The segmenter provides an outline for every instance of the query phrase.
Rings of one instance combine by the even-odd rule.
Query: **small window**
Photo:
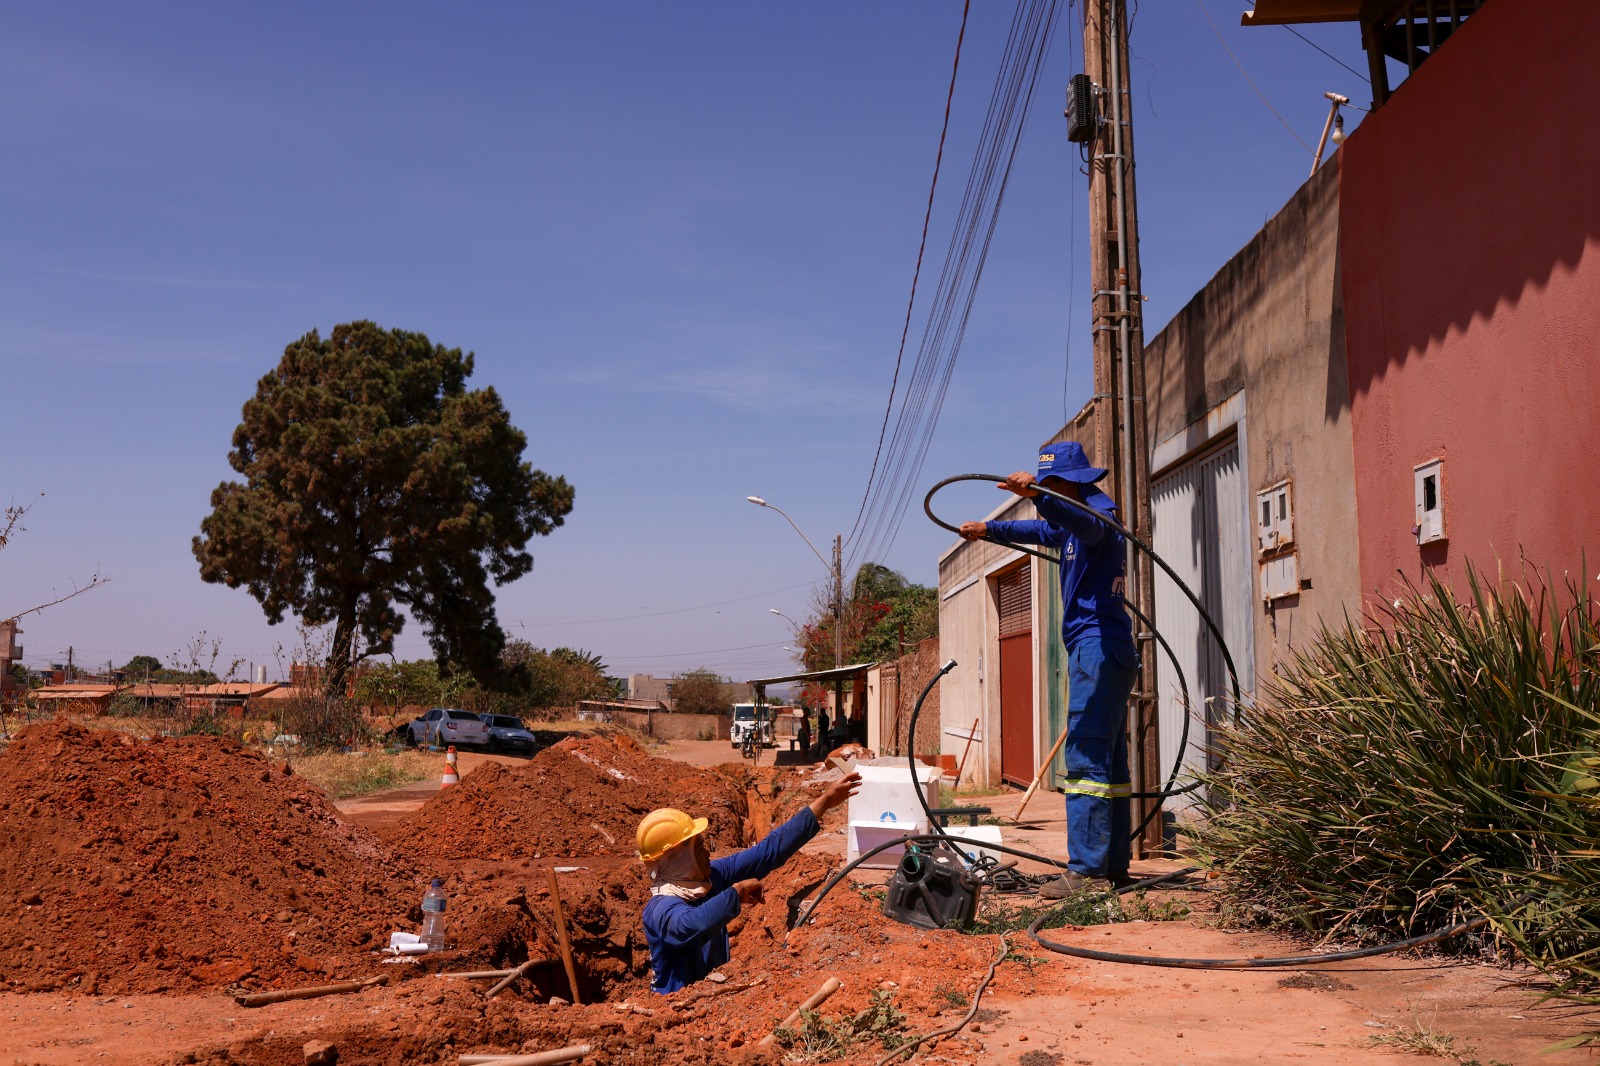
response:
[[[1415,523],[1413,531],[1419,545],[1447,540],[1444,518],[1442,459],[1436,459],[1414,467],[1415,509]]]
[[[1292,482],[1285,480],[1258,493],[1257,497],[1260,514],[1260,522],[1258,528],[1258,548],[1261,555],[1268,555],[1289,547],[1294,543],[1292,488]]]
[[[451,710],[447,712],[449,718],[453,720],[457,720],[478,721],[477,716],[469,712],[462,710]]]

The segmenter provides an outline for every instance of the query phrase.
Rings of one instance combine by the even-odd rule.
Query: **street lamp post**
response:
[[[761,497],[752,495],[747,497],[748,501],[758,506],[776,511],[785,518],[822,563],[831,571],[834,587],[833,603],[835,619],[835,668],[842,667],[843,651],[842,546],[842,536],[836,535],[831,566],[791,517],[784,510]]]

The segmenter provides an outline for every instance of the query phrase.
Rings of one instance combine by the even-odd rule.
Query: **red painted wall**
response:
[[[1600,572],[1600,59],[1600,4],[1590,0],[1492,0],[1355,132],[1341,149],[1340,219],[1362,588],[1366,595],[1393,595],[1401,573],[1417,581],[1431,569],[1464,588],[1467,560],[1489,573],[1519,574],[1521,556],[1558,577],[1585,564],[1590,576]],[[1417,546],[1414,536],[1413,466],[1443,456],[1447,544]]]

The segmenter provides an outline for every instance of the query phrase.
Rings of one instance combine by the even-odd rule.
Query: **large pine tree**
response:
[[[204,580],[247,589],[274,624],[290,611],[308,624],[335,626],[328,666],[329,689],[342,693],[349,666],[361,656],[388,653],[403,624],[399,604],[421,623],[439,662],[464,665],[482,684],[498,687],[504,638],[488,583],[505,584],[531,571],[530,538],[551,533],[571,510],[575,491],[564,478],[537,470],[521,458],[527,443],[492,388],[467,390],[474,356],[431,343],[427,336],[360,321],[336,326],[326,340],[313,331],[287,347],[278,366],[260,380],[234,433],[229,463],[245,480],[220,483],[192,546]]]

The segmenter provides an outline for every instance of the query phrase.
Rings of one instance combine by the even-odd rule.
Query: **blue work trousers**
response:
[[[1139,662],[1136,647],[1129,641],[1105,641],[1092,637],[1079,640],[1069,651],[1068,737],[1064,747],[1066,774],[1064,784],[1070,869],[1086,877],[1119,878],[1127,875],[1131,858],[1131,781],[1126,730],[1127,701],[1138,677]]]

